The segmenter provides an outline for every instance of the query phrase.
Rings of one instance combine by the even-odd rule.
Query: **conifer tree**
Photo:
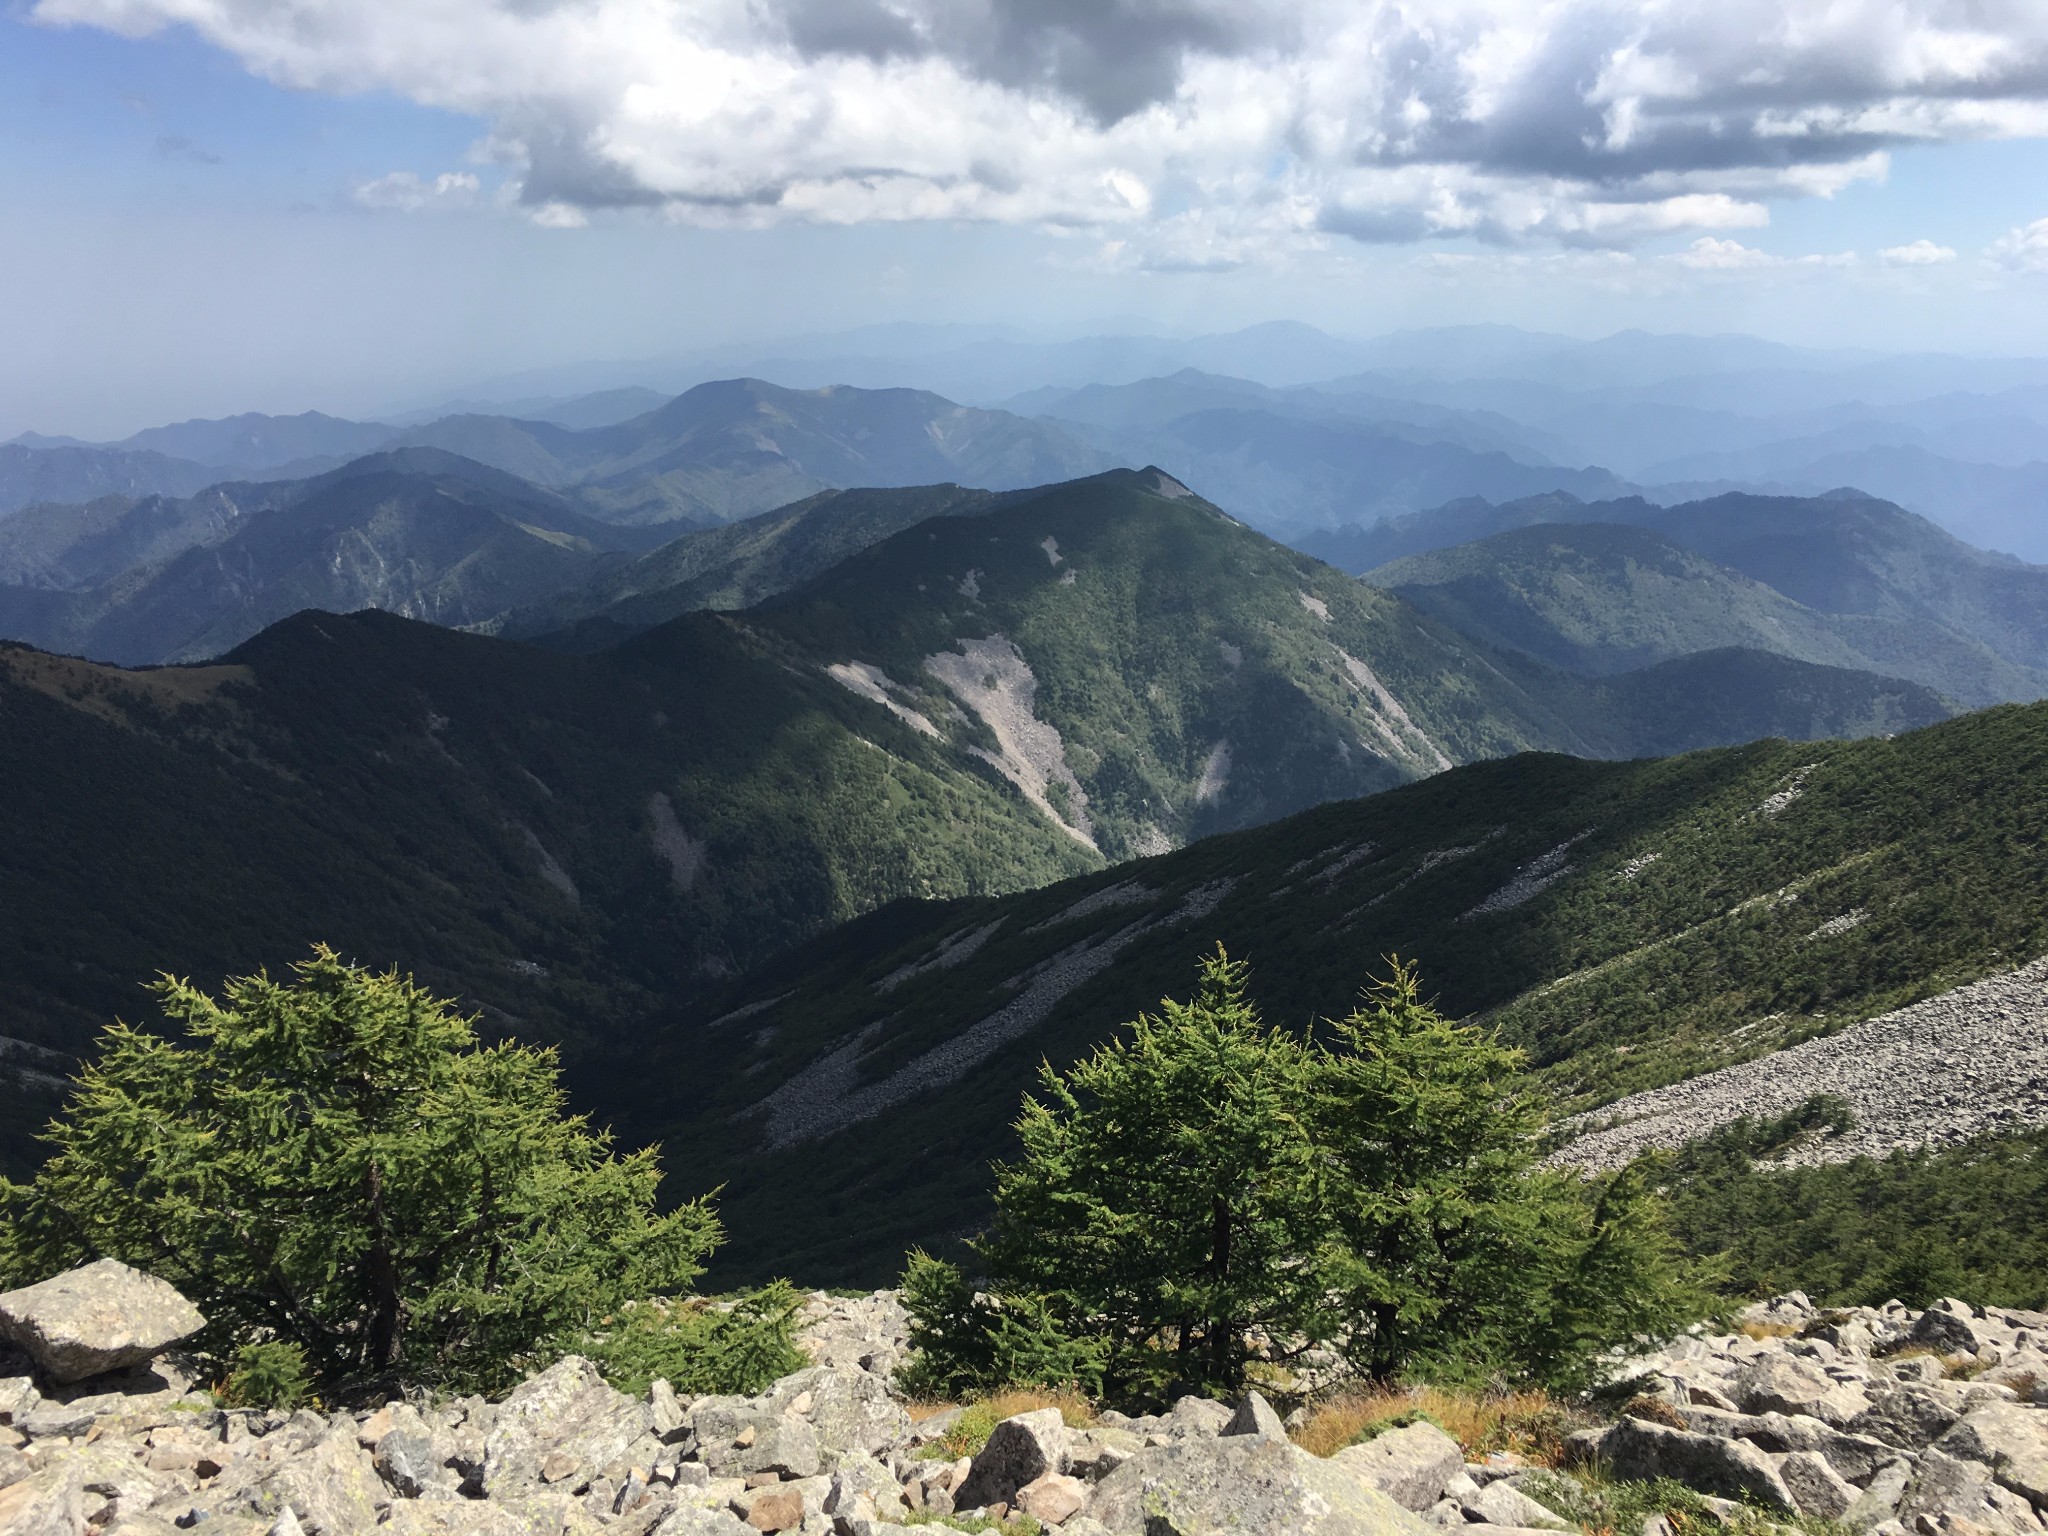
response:
[[[300,1348],[318,1380],[329,1385],[393,1376],[472,1389],[501,1384],[533,1350],[576,1333],[625,1299],[687,1287],[721,1233],[705,1202],[655,1211],[659,1170],[651,1151],[615,1155],[609,1136],[566,1114],[554,1053],[513,1044],[479,1045],[472,1023],[402,976],[357,968],[321,946],[283,982],[260,975],[229,980],[221,1001],[168,976],[154,988],[175,1037],[116,1024],[63,1114],[44,1135],[53,1153],[31,1184],[0,1183],[0,1286],[31,1282],[93,1257],[113,1256],[175,1283],[208,1313],[216,1346],[274,1339]]]

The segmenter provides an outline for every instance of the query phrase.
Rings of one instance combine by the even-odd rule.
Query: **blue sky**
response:
[[[1330,83],[1295,67],[1285,127],[1253,122],[1285,49],[1340,54],[1348,34],[1298,41],[1320,13],[1311,5],[1240,6],[1292,31],[1238,37],[1192,0],[1181,32],[1042,40],[1028,0],[985,0],[993,41],[930,22],[912,43],[842,38],[881,11],[814,0],[769,37],[733,34],[741,10],[708,3],[690,36],[600,37],[618,0],[545,10],[555,30],[538,39],[494,0],[330,0],[293,8],[299,31],[278,32],[284,7],[190,0],[45,0],[0,13],[0,347],[0,437],[24,428],[99,436],[184,416],[312,408],[366,415],[517,370],[594,358],[634,358],[891,320],[998,321],[1054,336],[1104,329],[1208,330],[1289,317],[1347,334],[1483,319],[1590,336],[1621,328],[1748,331],[1812,345],[2048,353],[2048,230],[2017,236],[2048,215],[2048,23],[2013,5],[2002,36],[1944,34],[1946,5],[1928,0],[1914,58],[1936,38],[1961,62],[1903,89],[1877,25],[1834,39],[1826,100],[1736,93],[1756,22],[1733,3],[1727,35],[1654,18],[1671,7],[1582,7],[1651,19],[1568,70],[1557,38],[1508,40],[1556,69],[1460,80],[1458,102],[1505,92],[1511,107],[1428,139],[1453,114],[1437,69],[1337,113],[1351,137],[1330,148],[1312,137],[1334,119]],[[1446,2],[1467,19],[1457,61],[1506,50],[1500,7]],[[1771,165],[1772,143],[1732,161],[1722,150],[1742,115],[1811,150]],[[808,91],[826,131],[762,115]],[[700,110],[706,56],[719,61],[723,111]],[[1580,165],[1587,121],[1605,125],[1607,162]],[[966,174],[947,159],[954,142],[982,145]]]

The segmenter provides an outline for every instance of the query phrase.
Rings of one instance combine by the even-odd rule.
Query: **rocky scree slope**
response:
[[[1043,1058],[1063,1065],[1164,996],[1185,996],[1198,954],[1218,940],[1251,965],[1250,993],[1268,1019],[1302,1023],[1343,1013],[1388,953],[1414,960],[1445,1011],[1493,1026],[1528,1052],[1536,1085],[1566,1111],[1589,1109],[1774,1052],[2011,970],[2048,952],[2048,887],[2035,876],[2048,831],[2048,706],[2005,706],[1890,740],[1797,744],[1774,741],[1660,761],[1607,764],[1536,755],[1462,767],[1366,800],[1325,806],[1268,826],[1013,897],[893,906],[821,937],[667,1019],[644,1046],[648,1067],[614,1099],[622,1123],[727,1188],[729,1277],[793,1271],[831,1279],[885,1276],[904,1247],[971,1230],[985,1217],[986,1164],[1009,1148],[1007,1125]],[[2034,1003],[1971,1014],[1979,1054],[1996,1038],[2017,1063],[2037,1062],[2038,1008]],[[1956,1116],[1923,1094],[1912,1113],[1870,1119],[1901,1138],[1939,1140]],[[687,1101],[658,1087],[688,1063],[701,1072]],[[2039,1103],[2038,1085],[2020,1083],[2007,1107]]]
[[[917,1525],[1023,1516],[1072,1536],[1204,1536],[1217,1530],[1319,1536],[1487,1536],[1574,1528],[1575,1483],[1505,1452],[1468,1463],[1459,1445],[1427,1421],[1387,1430],[1322,1460],[1291,1444],[1279,1415],[1255,1392],[1233,1406],[1191,1397],[1156,1415],[1101,1414],[1088,1428],[1069,1428],[1055,1407],[1002,1420],[975,1454],[949,1460],[940,1448],[962,1410],[912,1417],[891,1383],[907,1343],[907,1319],[893,1294],[809,1301],[802,1336],[815,1362],[751,1397],[681,1397],[659,1380],[637,1399],[612,1389],[589,1362],[573,1355],[526,1379],[500,1401],[398,1399],[364,1410],[225,1411],[189,1388],[190,1363],[168,1349],[204,1322],[171,1288],[109,1260],[0,1297],[0,1329],[26,1349],[13,1375],[0,1376],[0,1532],[156,1536],[197,1527],[231,1536],[338,1536],[361,1531],[652,1536],[895,1536]],[[1819,1314],[1796,1294],[1750,1310],[1750,1335],[1695,1332],[1613,1368],[1640,1391],[1618,1423],[1577,1434],[1568,1452],[1619,1479],[1673,1478],[1703,1496],[1710,1512],[1805,1517],[1883,1536],[2033,1536],[2048,1511],[2048,1318],[1945,1302],[1920,1314],[1899,1306]]]

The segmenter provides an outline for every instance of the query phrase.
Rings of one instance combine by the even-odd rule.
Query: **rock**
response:
[[[747,1500],[743,1523],[756,1532],[780,1532],[796,1529],[802,1525],[805,1513],[801,1494],[793,1489],[785,1490],[779,1487],[757,1489]]]
[[[1838,1520],[1858,1498],[1858,1490],[1842,1477],[1824,1455],[1817,1451],[1801,1450],[1786,1454],[1776,1467],[1778,1475],[1790,1493],[1800,1514],[1824,1520]]]
[[[0,1377],[0,1424],[13,1424],[41,1399],[31,1376]]]
[[[503,1500],[436,1502],[425,1503],[402,1501],[393,1505],[386,1523],[372,1528],[380,1536],[585,1536],[601,1528],[565,1496],[536,1495]],[[730,1527],[741,1536],[753,1536],[733,1521]],[[198,1528],[203,1534],[211,1530],[210,1524]]]
[[[0,1490],[0,1532],[8,1536],[83,1536],[86,1531],[86,1498],[79,1482],[59,1469],[49,1469]]]
[[[1951,1406],[1927,1386],[1905,1386],[1881,1395],[1871,1406],[1844,1426],[1852,1432],[1865,1435],[1900,1449],[1916,1451],[1934,1442],[1962,1417],[1957,1407]]]
[[[1744,1412],[1754,1415],[1769,1413],[1810,1416],[1840,1426],[1871,1405],[1861,1392],[1845,1388],[1808,1361],[1783,1353],[1775,1352],[1758,1357],[1739,1372],[1731,1384],[1731,1394]]]
[[[755,1530],[726,1510],[687,1506],[680,1506],[667,1515],[654,1529],[650,1536],[755,1536]]]
[[[1419,1512],[1432,1507],[1442,1495],[1450,1479],[1464,1469],[1463,1453],[1457,1442],[1431,1423],[1419,1422],[1408,1426],[1383,1431],[1368,1441],[1342,1449],[1330,1460],[1383,1492],[1404,1509]]]
[[[538,1492],[543,1486],[574,1493],[616,1461],[651,1462],[660,1445],[652,1438],[649,1408],[608,1386],[592,1362],[572,1354],[517,1387],[497,1409],[484,1444],[483,1484],[493,1499]]]
[[[1169,1417],[1174,1432],[1184,1434],[1220,1435],[1233,1417],[1232,1410],[1218,1402],[1190,1395],[1183,1397],[1176,1402]]]
[[[1948,1456],[1979,1463],[1991,1468],[1998,1484],[2048,1509],[2048,1413],[2014,1404],[1990,1403],[1972,1408],[1934,1443],[1934,1448]]]
[[[1745,1418],[1733,1437],[1749,1440],[1768,1453],[1783,1454],[1808,1450],[1821,1454],[1846,1481],[1861,1486],[1878,1468],[1898,1458],[1899,1450],[1875,1438],[1849,1433],[1807,1416],[1768,1413],[1754,1418]]]
[[[1237,1404],[1229,1420],[1220,1432],[1224,1436],[1253,1435],[1268,1439],[1283,1440],[1288,1438],[1286,1429],[1279,1416],[1262,1395],[1254,1390],[1247,1393]]]
[[[1109,1425],[1098,1425],[1086,1431],[1070,1431],[1066,1440],[1066,1471],[1089,1481],[1098,1481],[1144,1448],[1142,1438],[1129,1430]]]
[[[375,1525],[379,1505],[389,1500],[369,1458],[357,1442],[352,1422],[343,1421],[308,1448],[296,1452],[246,1494],[246,1504],[253,1512],[275,1519],[289,1506],[309,1536],[347,1536]]]
[[[1750,1498],[1767,1508],[1793,1513],[1793,1499],[1764,1453],[1746,1441],[1711,1437],[1630,1418],[1624,1418],[1611,1427],[1600,1440],[1599,1458],[1617,1479],[1638,1482],[1666,1476],[1704,1493],[1731,1498]]]
[[[1055,1472],[1049,1472],[1018,1489],[1014,1502],[1016,1508],[1047,1526],[1060,1526],[1085,1507],[1089,1498],[1087,1486],[1077,1479]]]
[[[433,1443],[424,1432],[408,1428],[389,1432],[381,1438],[373,1454],[374,1469],[390,1488],[404,1498],[417,1499],[425,1488],[437,1480],[441,1458],[437,1456]]]
[[[1880,1468],[1841,1518],[1842,1523],[1855,1528],[1867,1530],[1894,1519],[1900,1502],[1911,1480],[1913,1466],[1901,1457]]]
[[[822,1511],[831,1515],[847,1511],[857,1499],[866,1499],[872,1513],[885,1518],[894,1518],[905,1512],[905,1505],[902,1488],[887,1466],[870,1457],[846,1456],[832,1476],[829,1490],[823,1501]]]
[[[0,1334],[19,1346],[56,1382],[68,1383],[138,1364],[204,1328],[205,1317],[171,1285],[112,1259],[103,1259],[34,1285],[0,1294]]]
[[[1967,1304],[1950,1298],[1942,1300],[1922,1313],[1909,1334],[1910,1341],[1933,1349],[1940,1355],[1977,1355],[1988,1341],[1978,1325],[1976,1312]]]
[[[1045,1408],[1014,1416],[997,1424],[982,1452],[975,1457],[966,1480],[952,1490],[955,1509],[966,1510],[1011,1501],[1019,1489],[1049,1472],[1059,1472],[1064,1464],[1065,1428],[1059,1409]]]
[[[1570,1528],[1572,1524],[1505,1481],[1496,1481],[1462,1499],[1463,1508],[1479,1521],[1495,1526],[1522,1528]]]
[[[1925,1522],[1941,1529],[1960,1519],[1997,1532],[2025,1529],[2008,1518],[2014,1496],[1999,1488],[1987,1467],[1930,1448],[1922,1457],[1898,1508],[1898,1518],[1912,1531]],[[2018,1501],[2023,1510],[2026,1501]]]
[[[1332,1459],[1320,1460],[1288,1442],[1249,1436],[1191,1439],[1144,1451],[1110,1474],[1097,1488],[1087,1514],[1117,1536],[1220,1536],[1227,1532],[1287,1533],[1291,1536],[1433,1536],[1432,1528]]]

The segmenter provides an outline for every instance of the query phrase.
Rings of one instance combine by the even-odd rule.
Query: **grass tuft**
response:
[[[1566,1436],[1587,1421],[1541,1390],[1477,1394],[1432,1387],[1384,1389],[1349,1394],[1315,1407],[1293,1438],[1306,1450],[1323,1457],[1386,1430],[1425,1420],[1435,1424],[1463,1446],[1468,1461],[1496,1451],[1512,1452],[1545,1467],[1559,1464]]]

